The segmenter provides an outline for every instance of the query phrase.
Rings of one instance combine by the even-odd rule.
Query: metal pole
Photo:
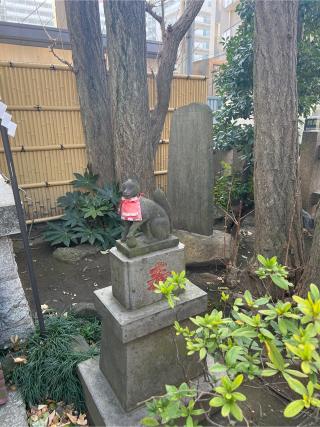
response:
[[[13,192],[22,239],[26,258],[30,282],[32,290],[33,298],[36,309],[40,330],[41,335],[45,336],[45,329],[43,313],[42,313],[36,277],[34,271],[31,252],[28,237],[24,213],[21,202],[17,180],[8,135],[7,128],[1,125],[1,133],[5,155],[10,176],[10,179]]]

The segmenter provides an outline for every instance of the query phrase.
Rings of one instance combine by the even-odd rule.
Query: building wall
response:
[[[1,0],[0,5],[0,20],[4,21],[49,26],[55,26],[55,20],[54,1],[52,0],[42,1],[44,0]]]
[[[216,90],[214,84],[214,78],[221,65],[226,62],[226,55],[223,46],[221,42],[222,38],[226,38],[234,36],[237,29],[241,21],[236,11],[236,7],[239,3],[240,0],[213,0],[211,20],[211,31],[209,55],[208,58],[194,62],[193,65],[193,74],[204,73],[208,78],[208,96],[216,96]]]
[[[37,64],[48,64],[61,65],[61,63],[46,47],[30,46],[17,45],[0,43],[0,55],[1,61],[22,62],[32,63]],[[72,54],[71,50],[63,49],[57,49],[57,54],[62,58],[68,61],[68,62],[72,62]]]

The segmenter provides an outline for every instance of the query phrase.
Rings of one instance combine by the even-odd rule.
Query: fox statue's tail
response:
[[[159,188],[155,190],[153,194],[152,199],[164,209],[168,216],[170,223],[170,232],[172,232],[172,226],[171,209],[170,205],[167,199],[165,193]]]

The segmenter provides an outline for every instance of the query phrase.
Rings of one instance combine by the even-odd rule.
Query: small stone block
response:
[[[99,314],[104,321],[109,323],[108,328],[113,330],[122,343],[126,343],[149,334],[173,324],[175,320],[180,321],[203,312],[207,310],[207,293],[188,281],[186,287],[185,291],[180,294],[174,310],[169,307],[166,300],[162,300],[155,303],[136,310],[128,310],[120,304],[118,300],[112,295],[112,291],[110,287],[105,287],[94,292],[95,296],[95,305]]]
[[[164,281],[169,276],[172,271],[179,272],[185,270],[184,245],[180,244],[177,247],[156,251],[146,255],[129,258],[121,252],[115,247],[110,250],[110,261],[112,290],[114,297],[126,308],[130,310],[134,310],[158,301],[163,298],[161,294],[156,294],[152,291],[154,282]]]
[[[153,242],[149,243],[144,243],[138,236],[137,241],[137,246],[132,248],[128,247],[126,243],[119,240],[116,241],[116,246],[118,250],[129,258],[140,256],[151,253],[157,251],[166,249],[178,246],[180,240],[176,236],[170,235],[167,239]]]
[[[9,184],[6,183],[4,179],[0,173],[0,237],[20,233],[20,229],[12,190]]]

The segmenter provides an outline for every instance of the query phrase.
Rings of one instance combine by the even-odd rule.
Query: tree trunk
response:
[[[94,173],[99,174],[99,182],[114,182],[114,161],[112,141],[112,130],[110,100],[108,92],[106,71],[101,33],[98,0],[88,1],[67,0],[65,4],[67,20],[71,43],[75,75],[80,103],[81,116],[85,137],[89,169]]]
[[[254,170],[255,218],[256,224],[255,253],[270,257],[276,255],[281,263],[286,264],[290,267],[300,269],[303,265],[303,248],[299,178],[298,171],[298,123],[297,100],[296,65],[297,57],[297,34],[298,0],[256,0],[255,13],[254,68],[254,109],[255,125]]]
[[[113,138],[115,158],[115,168],[117,180],[122,182],[128,178],[137,178],[142,192],[150,194],[155,187],[155,183],[153,159],[153,153],[150,138],[150,118],[147,79],[146,52],[145,2],[137,0],[108,0],[104,2],[107,34],[107,49],[109,69],[113,127]]]
[[[166,30],[162,24],[162,38],[163,46],[161,51],[158,71],[156,77],[157,103],[151,114],[151,142],[155,156],[157,147],[161,137],[162,130],[168,109],[170,100],[171,84],[179,47],[180,43],[195,19],[201,8],[205,0],[191,0],[183,13],[174,25],[168,26]],[[158,17],[158,21],[161,25],[163,22],[163,17]]]
[[[318,204],[318,206],[315,221],[315,226],[312,244],[310,252],[310,256],[302,276],[301,282],[297,289],[298,293],[304,296],[306,295],[309,289],[309,284],[313,283],[317,285],[320,289],[320,208]]]

